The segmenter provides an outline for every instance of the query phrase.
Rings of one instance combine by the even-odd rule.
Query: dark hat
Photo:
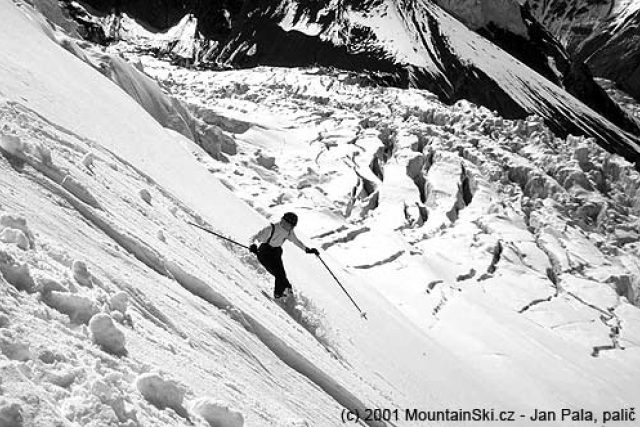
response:
[[[298,217],[295,213],[289,212],[288,212],[283,215],[282,219],[290,224],[294,226],[296,226],[298,222]]]

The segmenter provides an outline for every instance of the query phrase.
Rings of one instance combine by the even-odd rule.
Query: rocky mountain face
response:
[[[622,89],[637,99],[640,99],[640,51],[637,47],[640,43],[640,2],[631,0],[575,2],[531,0],[530,3],[534,14],[567,48],[570,53],[578,60],[586,63],[594,75],[614,81]]]
[[[490,40],[551,81],[562,87],[570,93],[620,127],[634,134],[638,134],[638,124],[632,120],[623,111],[594,80],[592,75],[581,59],[571,58],[569,53],[542,24],[538,22],[532,13],[531,7],[526,3],[521,5],[516,0],[488,1],[471,2],[463,1],[439,0],[435,2],[458,18],[470,28]]]
[[[164,30],[176,25],[186,13],[192,13],[199,19],[199,30],[207,37],[213,39],[222,39],[228,36],[231,30],[232,23],[246,12],[244,8],[245,3],[249,6],[250,1],[238,0],[208,1],[193,0],[89,0],[84,3],[104,13],[115,10],[123,12],[140,20],[155,29]]]
[[[595,137],[605,148],[623,155],[634,162],[637,158],[637,136],[640,132],[637,123],[626,115],[594,81],[587,68],[578,61],[571,60],[565,50],[534,18],[528,8],[513,0],[467,4],[463,2],[411,0],[397,2],[388,0],[340,1],[271,0],[262,2],[232,1],[213,4],[186,1],[177,5],[165,2],[151,13],[141,2],[121,2],[120,8],[155,25],[165,26],[187,12],[193,12],[203,35],[221,42],[214,58],[237,67],[270,66],[302,66],[319,65],[354,71],[369,83],[427,89],[449,104],[464,99],[497,111],[506,118],[522,118],[532,113],[540,114],[558,135],[581,134]],[[90,0],[91,5],[104,10],[114,5],[104,0]],[[574,96],[601,115],[604,119],[568,94]],[[514,61],[512,55],[522,62]]]
[[[527,0],[534,15],[542,25],[550,31],[560,43],[566,47],[570,52],[575,52],[579,45],[592,34],[594,30],[610,13],[614,4],[613,0],[568,1],[564,0]]]
[[[219,58],[242,67],[261,65],[298,66],[317,64],[359,71],[368,70],[370,76],[394,85],[424,88],[436,93],[445,103],[465,99],[498,111],[505,117],[518,118],[534,112],[542,115],[558,134],[576,133],[594,136],[606,146],[618,145],[618,136],[609,133],[612,128],[577,103],[567,111],[566,103],[558,100],[566,95],[550,94],[562,87],[627,131],[638,134],[637,124],[628,118],[593,80],[587,69],[578,62],[571,61],[565,51],[533,18],[526,9],[514,2],[506,2],[504,7],[494,5],[483,9],[474,4],[478,13],[471,13],[458,3],[440,2],[447,12],[434,3],[425,1],[314,2],[288,1],[276,1],[255,8],[220,52]],[[471,27],[487,37],[483,39],[450,15],[447,10]],[[543,79],[528,68],[513,60],[508,52],[547,78]],[[511,11],[501,19],[497,9]],[[635,159],[635,153],[627,151],[628,159]],[[501,49],[486,40],[494,41]]]
[[[593,71],[595,75],[615,81],[617,85],[637,99],[640,99],[640,43],[640,1],[634,4],[630,4],[610,15],[593,34],[582,43],[575,56],[580,60],[584,60]]]

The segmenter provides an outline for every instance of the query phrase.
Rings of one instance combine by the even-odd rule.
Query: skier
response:
[[[282,245],[287,239],[303,250],[308,254],[320,255],[317,249],[307,247],[298,239],[293,230],[297,224],[298,218],[296,214],[291,212],[286,212],[278,223],[268,225],[252,237],[249,249],[252,253],[256,254],[260,262],[266,269],[271,274],[275,277],[274,299],[278,299],[283,297],[287,297],[292,293],[292,288],[287,278],[282,259]],[[259,248],[254,242],[256,241],[260,242]]]

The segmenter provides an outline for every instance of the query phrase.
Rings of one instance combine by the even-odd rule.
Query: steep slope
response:
[[[603,20],[609,16],[616,2],[615,0],[569,1],[565,0],[527,0],[535,17],[547,28],[569,52],[575,52],[580,44],[596,29]]]
[[[594,75],[614,81],[620,88],[640,100],[640,73],[640,54],[637,47],[639,43],[640,2],[633,0],[611,0],[591,2],[575,2],[530,0],[531,5],[536,16],[566,45],[569,52],[578,60],[586,63]]]
[[[555,85],[482,37],[475,34],[439,7],[426,0],[396,2],[386,1],[309,3],[294,1],[272,2],[257,8],[243,24],[230,42],[225,46],[220,58],[239,66],[249,67],[261,64],[295,66],[317,64],[359,71],[368,70],[376,80],[401,86],[425,88],[435,93],[445,102],[465,99],[498,111],[505,117],[520,118],[530,113],[540,114],[558,134],[576,133],[594,136],[608,149],[623,155],[632,161],[637,160],[637,138],[625,133]],[[603,99],[610,101],[602,91]]]
[[[201,158],[202,164],[217,171],[231,189],[261,211],[270,212],[277,206],[302,212],[305,227],[320,247],[344,264],[347,276],[364,277],[416,325],[443,346],[475,366],[477,375],[499,375],[498,383],[510,384],[536,402],[555,395],[559,402],[577,402],[587,398],[562,379],[573,371],[600,377],[587,382],[585,393],[606,387],[606,371],[620,360],[627,371],[625,387],[635,397],[638,320],[638,286],[637,218],[640,175],[620,157],[608,155],[590,140],[572,137],[564,141],[552,136],[536,117],[523,121],[507,121],[464,101],[447,108],[425,91],[359,87],[350,75],[319,70],[265,68],[219,73],[205,73],[173,68],[153,58],[141,58],[146,70],[174,90],[174,95],[198,104],[192,108],[214,123],[226,117],[238,140],[239,152],[227,165]],[[275,165],[260,159],[273,156]]]
[[[601,23],[596,31],[580,45],[576,53],[577,58],[586,62],[595,75],[614,81],[621,88],[631,95],[637,100],[640,99],[640,51],[638,47],[640,43],[640,2],[634,1],[618,4],[607,19]]]
[[[252,425],[339,425],[342,408],[362,410],[366,407],[397,408],[446,407],[450,401],[465,406],[507,404],[498,393],[486,388],[464,364],[452,362],[457,358],[405,321],[405,317],[357,277],[343,277],[345,283],[365,308],[376,314],[362,322],[319,263],[305,255],[293,255],[297,268],[291,273],[300,290],[320,306],[321,330],[314,336],[260,294],[271,285],[256,270],[255,259],[191,228],[185,221],[200,221],[243,241],[265,222],[197,162],[204,154],[186,138],[165,129],[114,83],[55,43],[50,27],[24,4],[19,8],[4,0],[0,4],[0,46],[4,59],[0,65],[2,132],[0,277],[3,305],[0,366],[3,382],[2,414],[19,411],[26,425],[191,425],[188,418],[206,426],[196,404],[209,395],[210,423],[217,423],[231,405]],[[153,372],[180,382],[177,390],[154,396],[153,387],[145,387],[144,374]],[[98,311],[109,312],[106,338],[102,338]],[[123,290],[130,307],[115,302]],[[336,267],[340,265],[330,256],[326,260]],[[307,312],[314,314],[313,304],[306,304]],[[369,425],[385,424],[371,419]]]
[[[553,37],[533,16],[528,4],[521,5],[515,0],[470,2],[438,0],[436,3],[463,22],[470,28],[490,40],[534,70],[565,90],[621,128],[635,135],[640,135],[640,129],[635,121],[622,110],[594,80],[588,68],[578,59],[572,59],[563,46],[556,41]]]
[[[427,92],[362,87],[348,82],[350,77],[285,69],[196,74],[144,57],[159,68],[153,74],[182,96],[203,102],[197,113],[235,133],[241,151],[226,163],[212,159],[189,139],[165,128],[116,83],[56,43],[60,40],[27,4],[0,1],[0,49],[4,59],[0,64],[0,195],[0,251],[2,415],[21,413],[25,425],[84,425],[117,426],[242,424],[265,426],[343,425],[344,409],[383,408],[400,410],[388,425],[406,425],[405,407],[452,412],[489,407],[529,416],[535,407],[584,406],[598,413],[637,402],[637,309],[605,283],[584,279],[589,274],[624,275],[626,256],[633,260],[634,242],[605,240],[602,251],[617,247],[623,254],[604,259],[594,255],[590,236],[572,226],[554,241],[548,221],[564,221],[552,203],[548,215],[539,205],[531,227],[540,228],[541,246],[570,258],[546,277],[538,249],[526,249],[531,267],[520,267],[510,245],[531,246],[520,220],[510,214],[523,178],[531,180],[522,191],[553,190],[561,207],[581,195],[560,191],[537,170],[551,147],[566,157],[575,142],[555,140],[537,120],[510,122],[467,103],[448,108]],[[322,254],[370,318],[364,322],[316,259],[287,247],[286,262],[306,319],[294,319],[261,294],[272,286],[251,255],[188,226],[187,220],[203,224],[243,242],[266,221],[256,212],[294,209],[301,210],[300,234],[317,229],[320,235],[306,241],[336,247]],[[621,227],[637,213],[633,193],[640,181],[630,165],[587,142],[586,160],[573,167],[603,172],[611,198],[621,199],[599,219],[603,226]],[[423,230],[397,226],[413,216],[413,206],[402,206],[397,195],[420,199],[417,183],[403,179],[409,158],[424,159],[435,149],[425,202],[429,202],[430,227],[443,230],[442,239],[424,240]],[[493,238],[475,233],[475,224],[500,230],[507,248],[495,280],[454,283],[451,274],[462,270],[466,258],[485,266]],[[424,275],[415,283],[408,269],[395,276],[385,268],[405,265],[408,251],[431,245],[452,252],[460,248],[464,258],[415,255],[417,264],[442,281],[442,301],[426,294]],[[258,149],[287,153],[279,176],[250,160]],[[462,155],[472,159],[474,141],[493,183],[484,185],[474,162],[459,160],[454,143],[466,134]],[[350,200],[353,224],[375,227],[375,233],[359,233],[323,199]],[[554,273],[574,296],[562,291],[550,307],[532,302],[553,292]],[[501,161],[513,166],[510,186],[495,188]],[[421,238],[416,246],[395,233],[399,227]],[[405,121],[411,134],[396,135],[388,125]],[[339,246],[360,234],[365,240],[345,251]],[[384,254],[389,242],[404,251],[401,257]],[[515,146],[536,148],[510,161]],[[293,186],[280,198],[272,190],[284,184]],[[320,174],[308,169],[303,181],[298,174],[317,161]],[[619,319],[618,347],[609,336]],[[564,171],[548,171],[569,187]],[[516,286],[507,286],[496,278],[510,277]],[[524,274],[532,288],[517,286]],[[414,292],[413,304],[397,304]],[[586,269],[594,258],[603,261],[594,269]],[[440,420],[440,425],[468,425],[464,423]],[[232,107],[222,115],[209,109]],[[422,172],[410,168],[418,184]],[[384,421],[368,420],[368,425],[385,425]]]

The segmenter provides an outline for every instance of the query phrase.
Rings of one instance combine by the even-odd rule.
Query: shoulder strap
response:
[[[275,231],[275,226],[272,222],[271,227],[271,232],[269,237],[267,241],[267,244],[270,244],[272,238]]]

